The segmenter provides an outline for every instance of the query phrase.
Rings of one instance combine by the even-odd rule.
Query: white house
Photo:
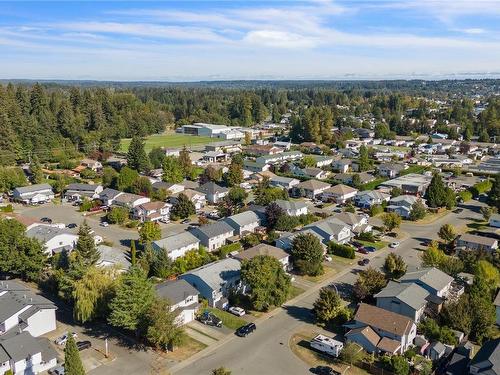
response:
[[[234,229],[234,233],[241,236],[247,233],[253,233],[257,227],[261,225],[261,221],[259,217],[255,212],[251,211],[246,211],[230,216],[223,220],[227,223]]]
[[[358,207],[365,208],[369,208],[375,205],[380,205],[384,202],[388,202],[390,199],[390,194],[385,193],[375,190],[369,191],[358,192],[354,198],[354,202]]]
[[[477,250],[483,250],[490,253],[498,248],[498,240],[494,238],[487,237],[465,233],[460,236],[456,241],[456,247],[465,247],[466,249]]]
[[[177,234],[152,242],[153,250],[157,251],[166,251],[170,259],[174,260],[185,255],[189,251],[198,249],[200,245],[200,240],[188,231],[184,231]]]
[[[241,261],[248,260],[252,259],[257,256],[270,256],[274,258],[280,262],[285,270],[288,270],[290,267],[290,255],[282,249],[277,247],[262,243],[257,245],[240,252],[233,257]]]
[[[99,172],[102,170],[103,166],[101,162],[96,160],[90,159],[83,159],[79,164],[95,172]]]
[[[416,196],[412,195],[402,195],[391,199],[387,207],[387,211],[396,213],[402,217],[406,219],[410,218],[411,213],[412,211],[412,207],[417,201],[421,200],[425,205],[424,201],[420,198]]]
[[[339,159],[332,162],[332,169],[341,173],[347,173],[349,170],[351,166],[352,162],[352,160],[348,159]]]
[[[105,245],[101,244],[96,247],[100,255],[99,259],[96,265],[98,267],[114,267],[120,272],[126,272],[132,264],[123,250]]]
[[[296,196],[301,196],[313,199],[314,198],[323,194],[324,191],[328,189],[331,185],[327,183],[321,181],[315,180],[309,180],[300,183],[294,187],[294,192]]]
[[[221,200],[229,193],[229,189],[225,187],[222,187],[211,181],[206,183],[195,190],[205,194],[206,200],[211,204],[217,204]]]
[[[179,278],[185,280],[191,285],[198,290],[201,296],[207,299],[209,306],[221,308],[227,306],[227,298],[231,292],[238,292],[243,289],[241,284],[240,275],[241,265],[238,260],[231,258],[227,258],[205,265],[181,275]]]
[[[374,295],[377,302],[377,307],[397,313],[408,317],[418,323],[422,316],[427,305],[427,299],[430,293],[415,283],[402,283],[391,281],[378,293]]]
[[[331,241],[342,244],[347,242],[351,239],[352,235],[349,225],[336,218],[332,217],[315,222],[304,227],[306,229],[312,231],[316,233],[322,238],[322,242],[326,245]]]
[[[218,249],[222,246],[226,244],[226,240],[234,235],[234,228],[225,221],[219,221],[214,223],[195,228],[191,230],[191,233],[199,239],[201,244],[206,247],[209,251],[213,251]]]
[[[114,200],[113,204],[117,206],[124,207],[130,209],[132,209],[140,205],[147,203],[151,201],[150,198],[139,195],[128,193],[125,193],[118,195]]]
[[[63,251],[69,252],[73,250],[78,240],[78,235],[72,233],[64,229],[59,228],[46,225],[38,225],[26,231],[27,237],[34,238],[38,240],[44,244],[45,252],[50,256]]]
[[[56,329],[56,319],[55,312],[57,308],[51,301],[35,293],[28,288],[21,284],[12,280],[0,281],[0,338],[5,334],[12,331],[21,332],[27,332],[32,336],[37,337]]]
[[[339,220],[349,226],[351,232],[358,234],[364,232],[368,232],[372,230],[372,226],[368,222],[368,218],[366,215],[362,215],[348,212],[344,212],[333,215],[332,218]]]
[[[67,200],[74,201],[80,201],[85,198],[92,200],[98,199],[100,194],[103,190],[102,185],[96,184],[73,183],[66,186],[66,190],[64,196]]]
[[[50,200],[54,199],[54,193],[51,186],[48,184],[36,184],[27,186],[15,188],[13,191],[13,198],[17,201],[26,204],[37,204],[49,202]]]
[[[342,204],[354,198],[359,190],[343,184],[338,184],[327,189],[323,191],[322,200],[327,201],[334,201],[337,203]]]
[[[407,166],[402,164],[388,163],[383,163],[378,166],[378,170],[380,175],[383,176],[390,178],[394,178],[398,176],[401,172],[407,168]]]
[[[170,202],[174,205],[177,201],[179,194],[183,194],[194,204],[196,211],[200,210],[205,206],[207,202],[205,194],[196,190],[190,189],[185,189],[185,190],[178,194],[172,195],[170,198]]]
[[[99,196],[99,200],[103,202],[103,204],[109,206],[113,204],[118,196],[125,194],[124,192],[117,190],[109,188],[107,188],[100,192]]]
[[[399,280],[402,283],[414,283],[425,289],[432,295],[442,298],[446,298],[451,288],[454,278],[442,271],[434,267],[427,267],[407,271]]]
[[[305,202],[299,201],[276,200],[274,203],[278,205],[287,215],[292,216],[297,216],[306,215],[308,212],[308,208]]]
[[[173,204],[158,201],[149,202],[141,204],[133,208],[133,214],[135,218],[142,222],[152,221],[153,222],[161,221],[165,221],[169,220],[170,214],[170,210]]]
[[[167,281],[155,286],[156,295],[160,298],[168,300],[171,305],[171,311],[176,312],[177,314],[175,321],[178,325],[183,325],[195,320],[199,306],[198,294],[199,294],[198,290],[191,285],[186,281],[182,279],[176,279],[178,280]]]
[[[27,332],[18,333],[14,331],[11,335],[0,336],[0,373],[5,373],[9,370],[16,375],[38,374],[49,370],[57,365],[57,354],[51,345],[48,339],[44,338],[36,338],[32,336]]]
[[[374,352],[366,345],[375,343],[376,352],[396,354],[403,354],[410,347],[411,347],[416,336],[416,325],[413,320],[405,316],[367,304],[361,302],[352,322],[343,325],[351,330],[346,335],[347,341],[353,341],[359,344],[369,352]],[[358,335],[352,334],[364,329],[369,326],[369,336],[363,335],[363,339]],[[375,337],[371,332],[372,330],[376,335]]]

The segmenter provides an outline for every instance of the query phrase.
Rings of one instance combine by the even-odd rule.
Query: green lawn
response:
[[[292,285],[290,291],[288,298],[288,300],[290,300],[296,297],[304,292],[305,290],[299,287]]]
[[[173,148],[187,146],[203,145],[211,142],[220,141],[220,139],[215,138],[195,136],[180,134],[173,133],[164,134],[152,135],[145,139],[145,148],[147,153],[156,147],[162,147]],[[127,152],[131,139],[127,138],[121,140],[120,149],[123,152]]]
[[[228,312],[215,308],[210,308],[209,306],[208,310],[222,320],[223,325],[231,329],[235,330],[246,324],[247,324],[247,322],[239,317],[236,316]]]
[[[359,189],[363,191],[368,190],[372,190],[376,188],[379,185],[387,180],[386,178],[378,178],[373,181],[362,185]]]
[[[374,247],[378,250],[379,250],[384,247],[388,244],[388,242],[382,241],[372,242],[360,240],[355,240],[360,243],[364,246],[369,246]]]

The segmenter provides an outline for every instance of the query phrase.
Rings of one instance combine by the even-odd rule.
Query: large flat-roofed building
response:
[[[227,140],[238,139],[244,138],[244,134],[241,130],[241,127],[233,127],[224,125],[216,124],[199,123],[195,123],[191,125],[184,125],[182,128],[182,133],[199,136],[205,136],[213,138],[219,138]]]
[[[391,189],[395,187],[402,189],[404,194],[423,195],[427,189],[432,179],[432,176],[411,173],[384,182],[379,185],[379,187],[385,187]]]

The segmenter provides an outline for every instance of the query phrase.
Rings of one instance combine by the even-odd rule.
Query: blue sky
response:
[[[85,1],[81,2],[69,1],[0,1],[0,78],[131,80],[145,80],[258,79],[426,78],[474,76],[500,76],[500,0],[360,0],[274,1],[229,1]]]

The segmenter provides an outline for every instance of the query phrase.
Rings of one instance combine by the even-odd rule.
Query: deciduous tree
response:
[[[385,260],[384,267],[385,272],[387,273],[388,277],[395,279],[399,278],[405,274],[407,269],[407,266],[403,259],[400,255],[393,253],[389,253]]]
[[[295,266],[299,273],[314,276],[322,274],[323,272],[322,262],[323,258],[323,249],[321,243],[317,237],[309,233],[304,234],[300,234],[295,237],[292,243],[291,255]]]

